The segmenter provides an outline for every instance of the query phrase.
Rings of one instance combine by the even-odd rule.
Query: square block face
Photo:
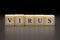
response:
[[[32,15],[25,15],[25,25],[31,25],[29,26],[35,25],[34,20],[34,16]]]
[[[45,16],[46,20],[45,18],[45,25],[55,25],[55,16],[53,15],[49,16]]]
[[[5,25],[14,25],[14,15],[5,15]]]
[[[18,26],[24,26],[24,15],[16,15],[15,18],[15,25]]]
[[[40,15],[36,15],[35,18],[35,23],[36,21],[35,25],[44,25],[44,20],[45,20],[44,16]]]

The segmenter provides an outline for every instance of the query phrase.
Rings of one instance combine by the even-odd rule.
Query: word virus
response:
[[[53,15],[29,15],[17,14],[6,14],[5,17],[5,25],[14,25],[18,26],[19,24],[19,26],[30,25],[36,25],[34,26],[39,25],[55,25],[55,16]]]

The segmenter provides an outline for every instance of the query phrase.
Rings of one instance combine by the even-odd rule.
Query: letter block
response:
[[[5,15],[5,25],[14,25],[14,15]]]
[[[25,25],[28,26],[28,25],[33,26],[35,24],[34,21],[34,15],[25,15]]]
[[[44,25],[44,19],[45,19],[43,15],[35,15],[35,23],[36,27],[38,25]]]
[[[49,15],[45,16],[45,23],[43,24],[48,25],[55,25],[55,16],[53,15]]]
[[[15,26],[24,26],[24,15],[22,14],[18,14],[20,15],[15,15],[14,20],[15,18]]]

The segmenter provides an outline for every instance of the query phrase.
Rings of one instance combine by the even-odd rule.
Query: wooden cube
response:
[[[8,15],[5,15],[5,25],[14,25],[14,15],[10,15],[12,14]]]
[[[45,19],[43,15],[35,15],[35,24],[36,26],[40,25],[44,25],[44,19]]]
[[[31,26],[35,25],[35,21],[34,23],[35,19],[34,21],[34,15],[25,15],[25,24],[26,26],[30,25]]]
[[[55,25],[55,16],[53,15],[45,15],[45,23],[43,24],[48,25]]]
[[[22,14],[17,15],[19,14],[15,15],[14,19],[15,17],[15,26],[24,26],[24,15]]]

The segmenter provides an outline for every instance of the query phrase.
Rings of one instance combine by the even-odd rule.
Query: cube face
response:
[[[15,25],[18,26],[24,26],[24,15],[16,15],[15,18]]]
[[[5,15],[5,25],[14,25],[14,15]]]
[[[35,25],[44,25],[44,20],[45,20],[44,16],[40,15],[36,15],[35,18]]]
[[[45,25],[55,25],[55,16],[53,15],[49,15],[51,16],[45,16]]]
[[[32,15],[25,15],[25,25],[33,25],[31,26],[35,25],[34,20],[34,16]]]

